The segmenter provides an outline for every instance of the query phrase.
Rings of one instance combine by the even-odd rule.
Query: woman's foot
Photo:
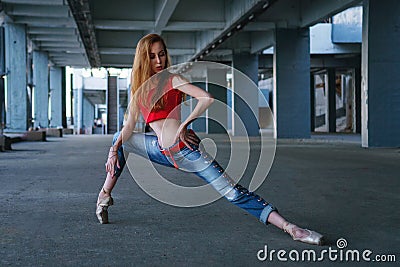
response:
[[[315,245],[322,245],[323,243],[323,235],[320,234],[314,231],[309,230],[307,229],[303,229],[295,225],[288,222],[284,222],[282,229],[291,236],[292,236],[293,240]]]
[[[110,193],[104,190],[104,188],[103,187],[99,195],[96,208],[96,215],[98,219],[101,224],[107,224],[108,222],[108,207],[112,205],[113,205],[113,199],[110,194]]]

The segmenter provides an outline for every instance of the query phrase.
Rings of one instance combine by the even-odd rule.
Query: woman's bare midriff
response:
[[[158,138],[160,146],[165,148],[171,146],[175,143],[175,139],[179,128],[181,124],[179,120],[167,118],[168,119],[163,119],[151,122],[150,125],[151,127],[155,132]]]

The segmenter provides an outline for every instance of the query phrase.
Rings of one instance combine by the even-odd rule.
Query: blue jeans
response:
[[[186,147],[182,148],[178,153],[173,154],[173,160],[162,153],[159,145],[157,136],[148,134],[138,133],[133,133],[129,140],[125,141],[118,151],[118,157],[121,168],[116,167],[116,177],[119,177],[126,163],[124,155],[124,151],[134,153],[149,159],[153,162],[166,166],[174,167],[174,160],[178,166],[180,170],[192,172],[214,187],[217,191],[233,204],[245,210],[256,217],[264,224],[268,224],[268,217],[272,211],[278,211],[275,207],[254,193],[240,185],[235,183],[225,172],[223,168],[205,152],[196,145],[192,145],[193,150]],[[114,136],[113,143],[114,144],[121,132],[117,132]]]

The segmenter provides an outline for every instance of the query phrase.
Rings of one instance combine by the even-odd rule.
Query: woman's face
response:
[[[153,74],[157,73],[161,71],[165,68],[166,60],[166,52],[161,42],[156,42],[151,45],[150,54],[150,58],[151,66]]]

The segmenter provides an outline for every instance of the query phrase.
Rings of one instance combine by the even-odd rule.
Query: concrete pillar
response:
[[[0,28],[0,151],[2,147],[4,147],[3,141],[4,139],[2,137],[5,120],[5,91],[4,82],[3,75],[4,77],[6,71],[5,64],[5,50],[4,33],[4,29],[1,25]]]
[[[32,51],[29,47],[29,43],[28,45],[27,62],[27,92],[28,96],[27,103],[28,110],[27,108],[28,128],[34,127],[33,126],[34,121],[33,118],[33,109],[34,93],[33,72],[33,58]]]
[[[5,90],[4,85],[4,80],[2,76],[0,76],[0,135],[3,134],[4,122],[5,124],[4,115],[5,107],[4,103],[5,99],[5,93],[4,95]]]
[[[215,98],[214,104],[209,107],[207,111],[207,133],[226,133],[228,129],[227,118],[227,88],[226,90],[227,82],[226,76],[228,71],[225,69],[207,69],[207,80],[208,92]]]
[[[61,70],[61,85],[62,91],[61,98],[62,108],[61,112],[62,118],[62,126],[63,128],[67,128],[67,123],[66,108],[67,110],[66,103],[66,95],[67,91],[66,84],[66,67],[62,67]]]
[[[192,129],[196,132],[206,132],[206,119],[205,117],[201,117],[192,122]],[[198,82],[193,82],[193,85],[197,86],[205,90],[207,90],[207,86],[206,81],[204,78],[204,82],[198,81],[202,79],[200,78],[199,78],[194,79]],[[194,98],[192,98],[191,103],[191,110],[193,110],[197,102],[198,101]]]
[[[83,95],[83,103],[82,101],[83,107],[83,114],[82,112],[83,119],[83,129],[85,134],[92,134],[92,131],[94,123],[94,107],[92,103],[85,97]]]
[[[326,123],[328,127],[328,132],[333,133],[337,132],[336,131],[336,73],[334,68],[329,68],[327,71],[327,118]]]
[[[386,0],[382,1],[374,0],[363,0],[363,23],[362,46],[362,128],[362,147],[400,147],[400,77],[399,73],[400,65],[400,54],[397,48],[400,47],[400,38],[399,31],[400,23],[399,19],[400,7],[400,2],[395,0]]]
[[[277,29],[275,32],[275,45],[273,61],[274,69],[274,112],[278,138],[310,138],[310,44],[309,28],[304,29]]]
[[[4,104],[4,80],[2,74],[0,74],[0,152],[4,150],[5,148],[5,137],[3,136],[4,122],[4,109],[5,105]],[[1,39],[0,41],[1,43]]]
[[[354,71],[354,89],[355,95],[354,93],[355,99],[354,98],[355,104],[355,132],[357,133],[361,133],[361,123],[362,125],[361,118],[361,108],[362,110],[361,103],[361,69],[359,68],[355,68]]]
[[[315,78],[314,74],[310,74],[310,123],[311,123],[310,127],[310,131],[313,132],[315,129]]]
[[[256,89],[258,82],[258,55],[254,54],[234,54],[233,57],[232,65],[235,70],[233,72],[233,112],[239,116],[233,116],[232,121],[232,134],[235,136],[259,136],[258,109],[258,91]],[[249,89],[250,82],[237,72],[237,71],[241,72],[257,85]],[[240,119],[246,128],[238,127]]]
[[[6,125],[7,131],[23,131],[27,130],[28,121],[27,114],[28,105],[27,96],[26,64],[27,53],[26,36],[26,29],[25,25],[7,23],[5,26],[5,55],[6,71],[8,71],[7,78],[7,89],[6,87],[7,94]]]
[[[72,83],[71,82],[72,88],[72,101],[72,114],[74,129],[75,134],[79,134],[83,132],[83,118],[82,120],[83,114],[83,78],[80,72],[78,71],[74,71],[74,73],[71,77]]]
[[[75,124],[74,105],[74,74],[71,73],[69,78],[70,80],[70,89],[69,87],[70,93],[70,124],[73,125]]]
[[[355,105],[354,78],[354,71],[352,70],[343,76],[343,85],[344,89],[343,94],[344,92],[346,119],[346,125],[344,130],[347,132],[354,132],[355,134],[355,124],[356,126],[355,119]]]
[[[34,127],[40,127],[45,128],[49,127],[49,77],[48,56],[46,52],[40,51],[33,51],[33,72],[34,94]]]
[[[0,73],[0,150],[3,145],[2,143],[1,136],[3,135],[4,123],[4,115],[5,107],[4,102],[5,98],[4,89],[4,80]]]
[[[63,93],[62,88],[63,90],[62,81],[62,68],[58,67],[54,67],[50,68],[50,103],[51,107],[50,109],[51,113],[50,122],[50,127],[62,127],[62,117],[63,105],[62,101]]]
[[[78,88],[73,90],[73,97],[74,95],[73,102],[73,106],[74,124],[74,129],[76,134],[80,134],[83,133],[83,89],[82,87],[78,87]]]
[[[119,128],[118,122],[119,112],[119,104],[118,83],[118,77],[116,76],[108,76],[107,89],[107,133],[110,134],[115,133]]]

